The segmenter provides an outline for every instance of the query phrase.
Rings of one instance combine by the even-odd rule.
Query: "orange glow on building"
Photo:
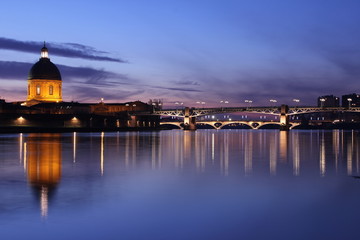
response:
[[[34,64],[29,73],[28,80],[28,92],[27,101],[31,101],[33,100],[37,101],[56,102],[62,101],[62,82],[61,75],[57,67],[52,63],[48,57],[48,49],[44,46],[41,50],[41,57],[38,62]]]

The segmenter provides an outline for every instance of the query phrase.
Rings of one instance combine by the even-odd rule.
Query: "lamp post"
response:
[[[321,109],[322,107],[323,109],[325,100],[324,98],[320,98]]]
[[[229,101],[225,100],[221,100],[220,102],[222,110],[223,110],[224,107],[223,102],[225,105],[229,103]]]
[[[293,99],[293,101],[294,101],[296,106],[298,106],[298,105],[300,101],[299,99]]]
[[[273,104],[273,106],[275,106],[277,102],[278,101],[274,99],[270,99],[270,102],[274,103]]]
[[[249,104],[249,107],[251,107],[253,101],[251,100],[244,100],[246,101],[244,102]]]
[[[351,106],[352,99],[350,98],[347,99],[348,103],[348,107],[350,110]]]

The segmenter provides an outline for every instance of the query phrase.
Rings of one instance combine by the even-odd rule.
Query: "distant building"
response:
[[[62,81],[60,72],[56,66],[56,65],[51,62],[48,56],[48,51],[44,42],[44,46],[41,50],[41,56],[38,62],[34,64],[29,72],[28,77],[28,89],[27,100],[29,105],[34,104],[40,101],[45,102],[62,102]]]
[[[355,93],[350,94],[344,95],[342,97],[342,107],[350,107],[348,106],[355,107],[360,107],[360,95]]]
[[[340,105],[340,101],[339,97],[337,97],[333,95],[325,95],[327,96],[322,96],[318,97],[317,103],[318,101],[318,107],[339,107]]]

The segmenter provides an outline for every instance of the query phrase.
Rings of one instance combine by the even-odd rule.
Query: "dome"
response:
[[[41,58],[38,62],[34,64],[30,71],[28,75],[28,80],[36,79],[53,80],[61,80],[61,76],[60,72],[56,66],[56,65],[51,62],[49,58]]]

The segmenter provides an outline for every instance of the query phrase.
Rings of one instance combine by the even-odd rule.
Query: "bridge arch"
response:
[[[215,124],[212,123],[198,122],[197,121],[196,126],[210,126],[214,129],[218,129]]]
[[[260,123],[258,127],[257,125],[257,128],[254,129],[261,129],[265,126],[272,125],[278,125],[280,128],[281,123],[280,125],[280,122],[268,122],[264,123]]]
[[[222,129],[223,127],[228,126],[232,124],[235,124],[239,125],[240,124],[248,126],[250,129],[254,129],[254,127],[252,125],[253,122],[246,122],[236,121],[232,121],[234,122],[229,122],[223,123],[225,122],[218,122],[222,124],[218,127],[218,129]]]
[[[175,126],[179,128],[177,129],[183,129],[182,122],[160,122],[161,127],[162,126],[167,126],[165,125],[171,126]]]

